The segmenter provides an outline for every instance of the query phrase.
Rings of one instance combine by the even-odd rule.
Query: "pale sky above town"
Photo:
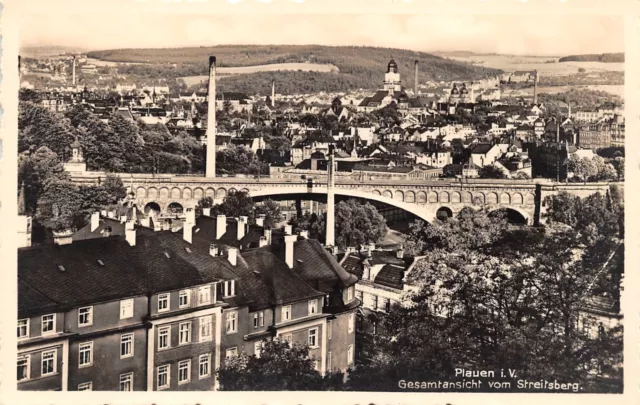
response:
[[[588,53],[619,52],[624,51],[624,26],[622,17],[581,14],[462,15],[444,14],[352,14],[242,15],[214,15],[210,7],[195,15],[196,8],[184,5],[179,12],[161,8],[145,9],[145,0],[140,0],[129,8],[103,5],[88,7],[77,0],[56,0],[54,8],[42,2],[40,7],[26,7],[20,27],[21,46],[49,45],[79,47],[91,50],[121,48],[203,46],[226,44],[305,44],[395,47],[419,51],[464,51],[532,55],[562,55]],[[109,4],[116,5],[124,0],[112,0]],[[37,0],[24,0],[25,6]]]

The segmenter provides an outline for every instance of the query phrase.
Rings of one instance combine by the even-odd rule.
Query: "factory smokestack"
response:
[[[206,170],[206,177],[212,178],[216,176],[216,56],[209,56],[209,75],[208,98],[208,109],[207,132],[207,147]]]
[[[538,78],[538,74],[537,70],[534,70],[534,97],[533,104],[536,105],[537,105],[537,90]]]
[[[272,85],[271,100],[271,106],[274,107],[275,105],[275,81],[272,81]]]
[[[75,87],[76,83],[76,58],[75,54],[72,58],[72,83]]]
[[[415,60],[415,64],[414,65],[415,69],[414,88],[414,97],[418,97],[418,85],[419,81],[418,77],[419,61],[417,60]]]

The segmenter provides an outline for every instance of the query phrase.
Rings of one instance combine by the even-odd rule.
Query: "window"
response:
[[[282,335],[282,337],[283,341],[288,342],[291,347],[292,343],[292,334],[284,334],[286,335]]]
[[[86,391],[84,390],[92,391],[92,382],[86,382],[78,385],[78,391]]]
[[[372,303],[373,309],[377,310],[378,308],[378,296],[374,295],[372,295]]]
[[[158,312],[162,312],[170,310],[169,309],[169,294],[160,294],[158,297]]]
[[[87,342],[79,344],[79,367],[87,367],[92,365],[92,360],[93,342]]]
[[[226,334],[238,332],[237,331],[237,312],[233,311],[234,312],[228,312],[226,315]]]
[[[128,300],[124,300],[120,301],[120,319],[125,319],[132,318],[133,316],[133,306],[134,302],[133,299],[126,299]]]
[[[348,319],[348,333],[352,333],[354,331],[355,321],[355,315],[354,313],[350,313]]]
[[[291,305],[282,307],[281,316],[283,322],[291,320]]]
[[[190,294],[191,294],[190,290],[183,290],[179,292],[179,308],[185,308],[189,306],[190,304]]]
[[[332,370],[332,355],[330,351],[329,351],[327,355],[327,370],[330,371]]]
[[[55,332],[55,314],[48,314],[50,315],[46,315],[42,316],[41,321],[41,330],[42,334],[53,333]]]
[[[330,339],[331,339],[332,333],[332,322],[333,321],[329,320],[327,322],[327,338]]]
[[[170,365],[163,365],[158,367],[157,376],[157,387],[159,390],[168,388],[170,384]]]
[[[30,376],[30,355],[25,355],[27,356],[22,356],[18,357],[17,364],[17,381],[29,380]]]
[[[29,319],[22,319],[18,321],[17,332],[17,337],[20,338],[28,338],[29,336]]]
[[[42,352],[42,376],[50,375],[56,373],[56,363],[57,353],[55,349],[50,351]]]
[[[348,347],[347,354],[347,364],[349,365],[353,364],[353,357],[354,353],[353,349],[353,345],[349,345]]]
[[[199,340],[200,342],[212,340],[212,330],[213,316],[207,316],[199,318]]]
[[[356,297],[361,301],[363,301],[363,292],[361,291],[356,291]]]
[[[199,377],[200,379],[205,378],[210,376],[210,365],[211,355],[209,354],[199,355]]]
[[[190,382],[190,377],[191,361],[192,360],[188,359],[187,360],[183,360],[178,363],[178,384],[184,384]]]
[[[184,323],[180,323],[179,326],[179,345],[182,345],[190,343],[190,336],[191,324],[190,322],[186,322]]]
[[[254,343],[254,353],[257,358],[260,358],[263,346],[263,342],[262,341],[258,341]]]
[[[170,326],[166,326],[158,329],[158,350],[166,349],[170,347]]]
[[[198,292],[198,305],[203,305],[210,304],[211,302],[211,287],[209,286],[202,286],[204,287],[199,287]]]
[[[378,327],[378,323],[375,321],[373,321],[372,326],[373,326],[373,330],[372,332],[375,336],[377,333]]]
[[[353,300],[353,295],[354,287],[352,286],[347,289],[347,301],[349,301]]]
[[[386,312],[390,312],[391,306],[391,301],[389,299],[385,299],[385,303],[384,301],[385,306],[385,310]]]
[[[308,343],[309,347],[313,347],[311,348],[317,347],[318,339],[318,329],[314,328],[309,330],[308,335]]]
[[[93,307],[83,307],[78,310],[78,326],[82,327],[83,326],[88,326],[92,325],[92,311]]]
[[[317,300],[311,300],[309,301],[308,302],[308,314],[311,315],[316,314],[317,312]]]
[[[264,326],[264,313],[265,312],[261,311],[253,314],[253,324],[254,328],[256,328]]]
[[[228,359],[234,357],[236,357],[238,353],[237,347],[233,347],[226,350],[226,358]]]
[[[358,316],[357,319],[357,323],[356,328],[357,326],[357,331],[362,331],[363,329],[363,318],[362,316]]]
[[[134,337],[133,333],[127,333],[129,334],[125,334],[121,335],[121,346],[120,357],[123,358],[132,357],[134,354],[133,349],[133,345]]]
[[[224,281],[224,296],[227,297],[234,296],[235,294],[235,280]]]
[[[124,374],[120,374],[120,391],[133,391],[133,373],[128,373]]]

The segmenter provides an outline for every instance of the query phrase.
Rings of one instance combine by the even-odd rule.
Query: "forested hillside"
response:
[[[305,46],[233,46],[161,49],[121,49],[90,52],[87,56],[98,59],[121,62],[148,62],[143,65],[133,65],[120,67],[119,72],[124,74],[149,75],[161,71],[167,77],[175,77],[207,74],[208,55],[216,55],[219,67],[246,66],[281,63],[309,63],[331,64],[337,66],[340,73],[301,72],[262,72],[225,78],[230,87],[229,91],[241,90],[252,94],[256,92],[254,87],[249,90],[239,85],[240,82],[253,81],[260,84],[277,73],[280,81],[293,81],[284,89],[279,89],[280,93],[363,88],[375,89],[380,87],[388,61],[392,58],[397,62],[404,85],[409,88],[413,86],[414,78],[414,61],[419,60],[419,81],[424,82],[430,80],[475,80],[500,73],[499,70],[482,67],[443,58],[425,53],[399,49],[366,47],[333,47],[313,45]]]
[[[595,54],[573,55],[568,56],[560,58],[558,62],[593,62],[616,63],[624,63],[625,59],[624,53],[605,53],[603,54]]]

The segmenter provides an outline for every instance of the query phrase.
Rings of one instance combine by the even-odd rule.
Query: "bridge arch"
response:
[[[515,205],[523,205],[524,201],[523,195],[517,192],[511,196],[511,203]]]
[[[511,202],[511,197],[508,193],[504,192],[500,194],[500,204],[510,204]]]
[[[451,193],[451,203],[461,203],[462,198],[460,193],[457,191],[455,191]]]
[[[199,200],[203,198],[204,196],[204,191],[202,188],[198,187],[199,188],[195,188],[193,192],[193,198],[197,200]]]
[[[425,221],[430,222],[435,218],[435,210],[431,209],[425,209],[425,207],[417,204],[404,202],[393,198],[393,194],[390,196],[379,195],[373,192],[360,189],[335,189],[335,196],[351,197],[357,198],[385,203],[394,206],[414,215]],[[277,189],[263,189],[250,192],[250,197],[285,196],[289,194],[326,194],[326,188],[313,189],[310,191],[305,187],[292,187],[285,192]]]
[[[504,207],[498,208],[489,212],[489,215],[497,215],[503,213],[506,215],[508,222],[512,224],[523,225],[527,225],[530,219],[528,214],[518,208],[509,206],[510,207]]]
[[[154,199],[158,197],[158,189],[154,187],[150,187],[147,191],[146,196],[147,198]]]
[[[408,190],[405,194],[405,202],[409,203],[413,203],[416,201],[416,197],[415,192]]]
[[[138,187],[136,190],[135,194],[136,198],[146,198],[147,194],[147,190],[143,187]]]
[[[493,192],[488,192],[490,193],[487,193],[485,201],[486,204],[498,204],[499,201],[497,193]]]
[[[535,195],[532,193],[527,193],[525,196],[524,204],[527,205],[535,205]]]
[[[148,202],[144,207],[144,213],[150,216],[152,212],[156,212],[154,213],[157,214],[161,212],[161,208],[159,204],[155,202]]]
[[[393,199],[393,193],[389,190],[385,190],[382,195],[384,197],[388,198]]]
[[[215,189],[211,188],[207,188],[205,191],[205,196],[208,197],[212,197],[210,198],[215,199],[216,195],[216,193]]]
[[[177,187],[173,187],[171,190],[171,194],[170,194],[172,199],[180,199],[182,194],[180,189]]]
[[[192,191],[190,188],[186,187],[185,186],[182,193],[183,199],[191,199],[192,197]]]
[[[422,204],[427,202],[427,194],[423,191],[419,191],[417,194],[417,202]]]
[[[438,201],[438,194],[434,191],[430,191],[428,194],[428,203],[437,203]]]
[[[159,198],[162,199],[167,199],[169,196],[169,189],[166,187],[161,187],[159,191]]]
[[[167,206],[167,210],[169,213],[176,214],[182,214],[184,210],[184,208],[181,203],[176,202],[172,202]]]
[[[394,200],[403,201],[404,201],[404,197],[405,197],[403,192],[399,190],[396,190],[394,194]]]
[[[436,218],[440,220],[445,220],[453,217],[453,212],[450,207],[445,206],[441,206],[436,212]]]
[[[439,194],[438,201],[441,203],[449,203],[450,201],[450,194],[446,191],[441,191]]]
[[[221,200],[225,198],[227,194],[227,190],[224,188],[218,188],[215,193],[215,199],[219,199]]]

